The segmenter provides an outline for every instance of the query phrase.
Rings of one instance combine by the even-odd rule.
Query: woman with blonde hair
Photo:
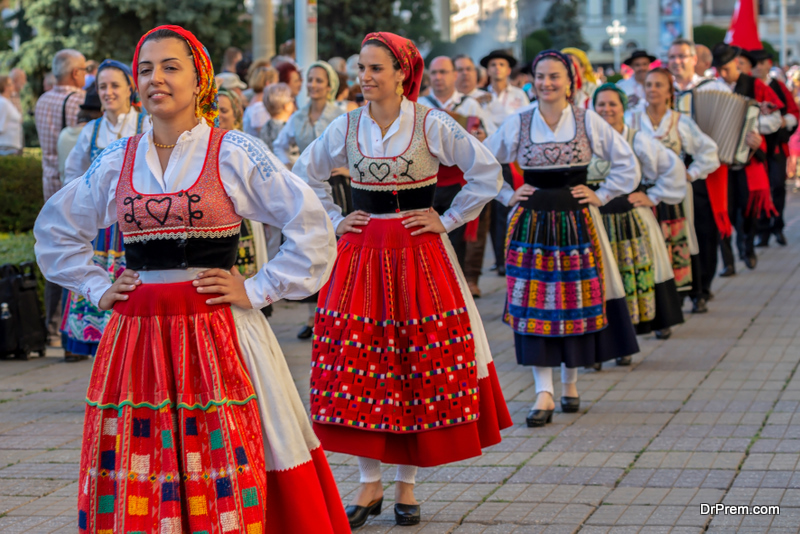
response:
[[[266,109],[263,102],[263,92],[266,87],[278,82],[278,72],[273,68],[267,65],[265,65],[252,70],[248,78],[249,91],[252,91],[248,105],[244,111],[243,122],[243,131],[249,135],[258,136],[259,131],[269,119],[269,114]]]

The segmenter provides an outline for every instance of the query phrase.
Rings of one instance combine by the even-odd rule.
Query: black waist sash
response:
[[[361,189],[356,186],[352,186],[352,198],[354,210],[361,210],[373,214],[381,214],[396,213],[402,211],[427,209],[433,206],[436,189],[436,183],[424,187],[394,191],[376,191]]]
[[[535,211],[578,211],[587,206],[579,203],[579,199],[573,197],[570,188],[579,185],[587,185],[587,166],[562,168],[553,170],[534,170],[528,169],[524,170],[524,182],[538,189],[525,201],[521,202],[522,207]]]

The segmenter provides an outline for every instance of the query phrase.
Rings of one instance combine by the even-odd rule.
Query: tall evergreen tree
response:
[[[367,33],[374,31],[387,31],[396,33],[403,23],[393,10],[394,0],[320,0],[318,6],[318,41],[319,57],[325,59],[335,56],[347,57],[359,51],[362,40]]]
[[[63,48],[75,48],[90,58],[100,60],[111,57],[123,61],[131,61],[138,40],[144,32],[160,24],[179,24],[190,30],[206,45],[213,60],[219,61],[225,47],[233,45],[248,45],[250,40],[249,23],[240,24],[238,18],[245,11],[241,0],[111,0],[27,0],[25,4],[26,22],[37,31],[33,38],[23,43],[17,53],[6,51],[0,57],[4,63],[17,65],[37,79],[50,68],[50,63],[55,52]]]
[[[576,47],[583,50],[589,50],[589,44],[583,39],[578,18],[576,0],[556,0],[550,7],[543,21],[543,27],[549,34],[552,41],[553,48],[560,49],[567,47]]]

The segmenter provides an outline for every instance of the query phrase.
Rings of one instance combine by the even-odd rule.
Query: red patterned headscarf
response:
[[[362,42],[362,48],[369,40],[376,40],[386,45],[398,61],[405,75],[403,83],[404,95],[411,101],[416,102],[418,98],[424,69],[424,61],[418,50],[412,41],[392,33],[386,32],[374,32],[367,35]]]
[[[181,36],[187,42],[193,57],[195,67],[199,82],[200,92],[197,98],[196,116],[204,118],[208,123],[216,126],[218,114],[217,91],[213,66],[207,50],[191,32],[179,26],[173,25],[163,25],[148,31],[140,40],[136,48],[133,60],[133,76],[134,82],[138,89],[138,60],[141,47],[149,35],[159,30],[169,30]]]

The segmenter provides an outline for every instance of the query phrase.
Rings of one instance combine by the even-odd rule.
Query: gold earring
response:
[[[400,96],[404,94],[403,84],[399,84],[396,88],[396,93],[399,97]]]
[[[566,90],[566,96],[568,99],[571,95],[571,91],[568,87]]]

